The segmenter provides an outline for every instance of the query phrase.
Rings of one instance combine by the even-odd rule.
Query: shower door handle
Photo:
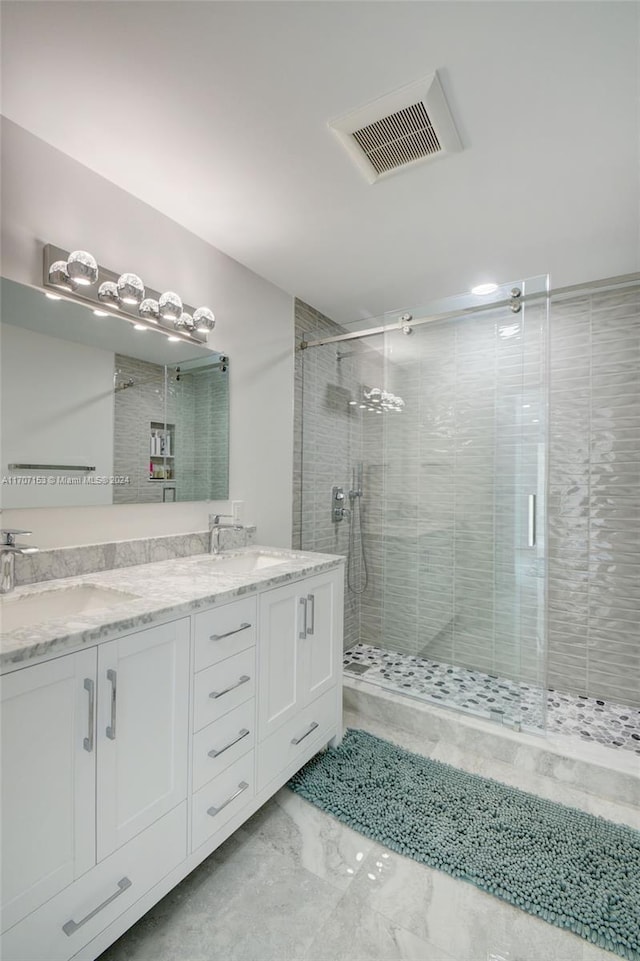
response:
[[[536,494],[528,494],[528,529],[527,546],[531,548],[536,545],[536,503],[537,499]]]

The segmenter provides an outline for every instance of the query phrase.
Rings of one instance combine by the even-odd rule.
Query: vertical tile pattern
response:
[[[551,301],[551,412],[549,502],[549,686],[640,707],[640,290],[637,286],[616,291],[589,293]]]
[[[546,306],[529,303],[518,316],[499,311],[416,328],[409,339],[399,332],[338,346],[350,355],[337,363],[335,344],[299,353],[296,371],[296,501],[294,511],[295,546],[348,553],[348,527],[329,522],[330,484],[348,483],[351,465],[363,459],[365,480],[362,520],[369,575],[368,589],[359,597],[348,593],[346,647],[356,640],[490,674],[640,707],[640,289],[636,288],[552,298],[547,371]],[[363,385],[376,384],[404,397],[403,415],[377,416],[344,407]],[[328,319],[298,302],[297,340],[342,332]],[[538,526],[538,552],[527,548],[527,497],[538,491],[538,517],[548,515],[548,534]],[[545,613],[543,556],[548,557],[547,656],[545,660]],[[548,486],[543,490],[545,458],[548,462]],[[550,383],[548,410],[545,386]]]
[[[380,537],[374,525],[377,516],[373,503],[366,493],[370,480],[370,466],[363,447],[363,411],[349,402],[358,398],[363,385],[382,381],[382,354],[364,343],[344,342],[296,352],[295,377],[293,547],[341,554],[348,557],[345,590],[345,648],[360,640],[360,616],[362,608],[375,603],[376,559]],[[345,333],[345,330],[302,301],[295,300],[295,328],[296,346],[302,341]],[[343,487],[347,497],[345,505],[354,509],[353,524],[346,520],[333,524],[331,517],[331,490],[334,485]],[[352,484],[352,471],[365,460],[364,482],[365,496],[361,502],[350,502],[347,496]],[[359,536],[361,524],[366,547],[370,581],[364,593],[364,573]]]
[[[164,394],[164,366],[121,355],[115,355],[115,365],[118,382],[134,381],[131,386],[114,393],[114,474],[131,478],[129,485],[115,486],[113,498],[115,504],[161,502],[163,482],[149,480],[151,422],[164,422],[165,413]]]

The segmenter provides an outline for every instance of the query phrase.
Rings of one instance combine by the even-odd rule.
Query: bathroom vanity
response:
[[[341,737],[341,676],[343,604],[343,558],[254,547],[215,556],[205,554],[31,585],[3,599],[0,614],[6,621],[0,649],[2,710],[2,957],[8,961],[94,959],[230,835],[320,749]]]

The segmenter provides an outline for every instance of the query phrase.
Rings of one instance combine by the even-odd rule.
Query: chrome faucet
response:
[[[28,554],[37,553],[39,549],[34,546],[15,544],[15,537],[19,535],[30,535],[32,531],[13,529],[1,529],[0,558],[0,594],[10,593],[15,587],[15,554]]]
[[[209,547],[209,552],[213,554],[220,554],[220,532],[224,529],[243,530],[243,524],[233,523],[229,524],[220,522],[222,517],[229,517],[233,518],[233,515],[227,514],[216,514],[214,515],[209,515],[209,530],[210,534]]]

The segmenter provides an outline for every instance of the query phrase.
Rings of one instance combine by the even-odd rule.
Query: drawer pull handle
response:
[[[106,673],[107,678],[111,683],[111,715],[110,719],[111,723],[106,728],[106,735],[108,739],[115,740],[116,738],[116,723],[117,701],[117,674],[115,670],[109,669]]]
[[[306,732],[297,738],[294,737],[291,741],[291,745],[297,745],[300,743],[315,730],[319,726],[318,722],[313,721]]]
[[[215,634],[210,636],[210,641],[218,641],[243,631],[252,627],[251,623],[245,622],[235,629],[222,634]]]
[[[210,692],[209,697],[213,699],[217,699],[226,694],[237,688],[251,679],[248,675],[243,675],[239,678],[238,682],[223,690],[218,692]]]
[[[238,790],[217,808],[212,806],[213,807],[208,808],[207,813],[210,816],[215,816],[238,797],[250,786],[246,781],[241,781],[238,786]]]
[[[83,687],[88,693],[89,697],[88,702],[88,736],[83,739],[83,748],[90,753],[94,750],[94,716],[95,694],[95,685],[93,679],[85,678]]]
[[[222,748],[218,750],[211,749],[208,753],[208,757],[215,758],[219,756],[236,744],[250,733],[249,729],[243,728],[236,737]]]
[[[109,897],[78,922],[71,920],[67,921],[62,927],[63,932],[68,936],[70,936],[86,923],[94,917],[117,898],[132,885],[131,880],[126,876],[117,882],[118,890]]]

